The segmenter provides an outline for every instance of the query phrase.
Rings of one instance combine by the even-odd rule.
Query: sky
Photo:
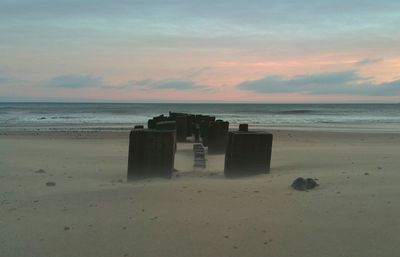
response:
[[[0,0],[0,101],[114,101],[241,102],[263,102],[267,103],[296,102],[400,102],[400,0],[249,0],[245,1],[229,0],[129,0],[112,1],[105,0]]]

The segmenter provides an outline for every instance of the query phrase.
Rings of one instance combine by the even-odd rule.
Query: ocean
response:
[[[336,130],[361,130],[400,131],[400,104],[209,104],[142,103],[0,103],[0,130],[115,130],[128,130],[138,124],[147,124],[147,120],[154,116],[162,114],[167,115],[169,111],[178,112],[215,115],[218,119],[222,119],[230,122],[230,127],[234,128],[241,123],[248,123],[250,128],[259,129],[277,128],[284,129],[313,129]]]

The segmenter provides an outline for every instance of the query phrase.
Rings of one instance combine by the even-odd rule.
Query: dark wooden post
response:
[[[142,125],[136,125],[135,124],[134,129],[144,129],[144,126]]]
[[[178,151],[177,150],[176,130],[176,122],[174,121],[161,121],[156,123],[156,130],[167,131],[172,131],[174,135],[174,152]]]
[[[148,120],[148,128],[151,129],[156,129],[156,124],[160,122],[169,121],[170,121],[170,119],[162,114],[162,115],[157,116],[152,118],[153,119]]]
[[[227,138],[228,134],[229,126],[229,122],[225,122],[221,120],[217,120],[217,121],[209,123],[208,143],[208,153],[212,154],[215,153],[224,153],[226,149]]]
[[[229,135],[225,158],[225,165],[224,172],[226,177],[245,176],[265,173],[269,173],[270,169],[273,135],[265,132],[230,132]]]
[[[195,115],[191,114],[189,114],[186,116],[187,120],[187,132],[186,136],[190,136],[191,137],[195,132],[194,127],[195,119]]]
[[[127,177],[128,181],[141,178],[152,177],[160,177],[171,178],[174,166],[175,146],[175,138],[174,131],[169,131],[137,129],[135,130],[130,130],[128,164],[128,172]]]
[[[149,119],[147,125],[148,129],[155,129],[156,125],[156,120],[152,119]]]
[[[193,126],[192,130],[194,131],[195,141],[196,143],[200,142],[200,125],[196,123],[194,123]]]
[[[158,130],[172,130],[176,131],[176,121],[159,121],[161,122],[157,122],[155,127],[157,131]]]
[[[177,116],[174,118],[176,122],[176,124],[177,138],[178,142],[185,142],[186,140],[188,128],[187,116]]]
[[[239,124],[239,131],[244,132],[248,132],[248,124]]]
[[[206,121],[204,120],[200,123],[199,128],[200,135],[202,139],[202,141],[204,146],[208,146],[209,127],[209,123]]]
[[[193,124],[195,120],[195,115],[191,114],[183,113],[169,112],[169,119],[177,122],[177,135],[178,141],[182,141],[180,142],[186,141],[186,137],[191,136],[194,132],[192,128]]]

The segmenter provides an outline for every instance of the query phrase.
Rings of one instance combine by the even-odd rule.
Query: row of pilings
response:
[[[271,133],[260,131],[248,131],[248,124],[240,124],[238,131],[229,131],[229,122],[217,119],[216,116],[170,112],[168,116],[160,115],[148,120],[147,129],[142,126],[137,126],[130,132],[128,162],[128,180],[131,180],[150,177],[160,177],[171,178],[174,168],[174,162],[177,146],[177,142],[182,142],[193,141],[197,143],[201,143],[208,148],[208,154],[221,154],[225,153],[225,160],[224,173],[226,177],[232,177],[252,175],[269,172],[271,159],[272,141],[273,137]]]

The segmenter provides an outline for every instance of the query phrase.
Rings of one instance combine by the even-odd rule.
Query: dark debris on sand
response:
[[[46,186],[52,187],[50,186],[54,186],[57,184],[54,182],[46,182]]]
[[[299,177],[298,178],[294,180],[291,186],[293,188],[296,190],[301,191],[306,191],[314,188],[318,186],[319,186],[315,179],[309,178],[303,179],[305,178]]]
[[[43,174],[47,172],[46,171],[42,169],[38,169],[40,170],[36,170],[35,173],[39,174]]]

